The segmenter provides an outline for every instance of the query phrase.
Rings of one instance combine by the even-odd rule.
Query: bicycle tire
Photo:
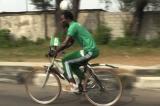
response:
[[[34,101],[40,104],[49,104],[56,100],[59,96],[61,92],[61,83],[58,77],[53,73],[51,74],[50,72],[50,76],[47,82],[47,83],[43,89],[42,87],[45,80],[46,79],[42,76],[46,76],[46,74],[41,72],[37,72],[35,73],[28,73],[26,78],[25,81],[25,85],[26,91],[30,98]]]
[[[96,106],[112,106],[117,103],[121,96],[122,92],[122,84],[120,78],[115,73],[110,70],[100,70],[99,73],[102,72],[101,75],[97,75],[93,72],[94,70],[92,69],[92,72],[88,73],[88,75],[85,81],[84,87],[86,91],[85,94],[85,96],[89,102]],[[99,84],[100,83],[101,83],[103,87],[102,89]],[[87,84],[90,82],[92,82],[92,84]],[[117,92],[113,91],[117,89]],[[112,70],[114,70],[113,68]],[[100,81],[97,81],[98,80]],[[115,94],[112,94],[113,93]]]

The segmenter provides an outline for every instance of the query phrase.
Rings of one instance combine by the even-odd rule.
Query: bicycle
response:
[[[110,65],[105,64],[105,65],[94,64],[90,64],[87,62],[88,63],[83,63],[83,65],[81,69],[85,74],[85,80],[83,84],[82,84],[80,80],[79,87],[79,94],[84,94],[87,100],[91,103],[96,106],[111,106],[115,104],[120,99],[122,92],[122,84],[117,74],[116,75],[116,70],[119,67],[115,67]],[[62,90],[62,85],[60,79],[62,80],[66,80],[65,76],[63,74],[63,69],[61,64],[61,60],[55,58],[51,58],[51,62],[50,62],[49,66],[45,66],[45,71],[35,72],[30,73],[26,75],[25,82],[25,86],[27,93],[32,100],[38,103],[43,104],[49,104],[56,100],[60,95]],[[101,67],[103,66],[110,67],[109,69],[105,70],[104,71]],[[96,70],[97,68],[98,72],[94,70]]]

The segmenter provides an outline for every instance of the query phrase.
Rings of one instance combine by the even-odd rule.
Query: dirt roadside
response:
[[[160,56],[156,55],[155,57],[155,55],[151,55],[137,56],[116,56],[110,55],[112,56],[100,56],[95,59],[94,59],[90,62],[95,63],[110,64],[118,64],[127,65],[144,66],[149,66],[160,65]],[[17,62],[48,62],[48,59],[44,57],[45,58],[23,58],[17,59]],[[5,60],[5,61],[9,61],[10,60],[10,62],[13,62],[11,61],[15,62],[14,59],[10,59],[9,60]]]
[[[147,56],[108,56],[104,58],[105,57],[99,57],[99,58],[94,60],[93,62],[105,63],[116,64],[121,64],[130,65],[143,66],[147,66],[160,65],[160,56],[149,55]]]

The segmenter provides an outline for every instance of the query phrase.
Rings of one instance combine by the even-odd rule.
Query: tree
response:
[[[56,28],[55,35],[58,35],[62,29],[61,25],[59,24],[60,20],[60,16],[61,12],[60,7],[59,8],[60,2],[63,0],[55,0],[56,4],[55,5],[55,18]],[[53,8],[53,5],[51,5],[51,1],[53,0],[32,0],[32,3],[37,7],[35,8],[40,9],[44,11],[45,11],[51,8]],[[76,20],[78,18],[79,6],[80,0],[71,0],[72,5],[73,3],[73,8],[72,10],[73,14],[75,17]],[[48,35],[47,31],[48,33],[47,22],[47,15],[48,14],[44,13],[44,17],[45,29],[45,37],[48,38],[48,36],[46,35]]]
[[[152,7],[151,10],[159,9],[160,3],[160,1],[158,0],[119,0],[121,5],[121,10],[124,11],[132,11],[130,10],[134,11],[133,14],[133,19],[131,23],[129,31],[132,36],[137,37],[139,36],[140,31],[143,18],[144,14],[144,10],[146,9],[147,11],[147,6],[151,6]]]
[[[79,8],[80,0],[72,0],[73,8],[73,10],[72,10],[76,20],[77,20],[79,11]]]
[[[36,6],[37,9],[46,10],[51,9],[49,8],[53,8],[53,5],[51,3],[52,0],[32,0],[32,4]]]
[[[135,7],[136,0],[119,0],[120,8],[120,10],[126,12],[124,11],[129,11]]]
[[[150,0],[149,3],[150,6],[152,10],[160,10],[160,0]]]
[[[111,3],[111,0],[101,0],[98,2],[105,4],[105,8],[107,11]]]
[[[56,0],[56,8],[55,15],[56,29],[56,34],[54,35],[57,35],[61,30],[62,29],[58,22],[60,21],[60,15],[61,11],[59,6],[61,1],[63,0]],[[77,20],[79,11],[79,8],[80,0],[70,0],[73,6],[72,11],[73,14],[75,18],[75,20]]]
[[[56,8],[55,13],[55,20],[56,26],[55,35],[59,35],[58,34],[61,30],[62,29],[60,24],[57,22],[60,22],[60,13],[61,11],[59,6],[62,0],[56,0],[56,6],[55,10]]]
[[[141,28],[141,26],[144,14],[144,9],[148,3],[148,0],[137,0],[136,3],[135,9],[136,7],[136,9],[133,15],[133,20],[131,24],[131,28],[130,29],[133,35],[133,36],[137,38],[139,35]]]
[[[49,9],[53,8],[53,5],[51,3],[52,0],[32,0],[32,4],[36,6],[36,8],[42,10],[44,13],[44,30],[45,38],[48,39],[48,28],[47,21],[48,21],[47,18],[48,20],[47,16],[46,11]]]

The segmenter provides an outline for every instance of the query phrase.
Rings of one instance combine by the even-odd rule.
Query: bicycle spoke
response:
[[[110,106],[116,103],[119,99],[121,95],[122,90],[122,86],[120,81],[118,77],[113,73],[109,71],[106,71],[105,75],[103,72],[102,76],[100,75],[97,77],[94,73],[90,73],[94,75],[89,76],[87,80],[89,80],[93,82],[94,83],[85,83],[87,84],[86,86],[87,92],[85,94],[88,100],[93,104],[97,106]]]
[[[28,94],[31,98],[33,100],[38,103],[43,104],[48,104],[54,101],[59,95],[61,91],[61,85],[59,80],[57,76],[53,74],[50,75],[49,72],[46,77],[45,74],[46,73],[36,73],[33,75],[29,75],[29,76],[25,82],[26,82],[25,84],[26,90]]]
[[[50,73],[51,72],[47,71],[45,80],[43,85],[42,88],[44,88],[49,78]]]

